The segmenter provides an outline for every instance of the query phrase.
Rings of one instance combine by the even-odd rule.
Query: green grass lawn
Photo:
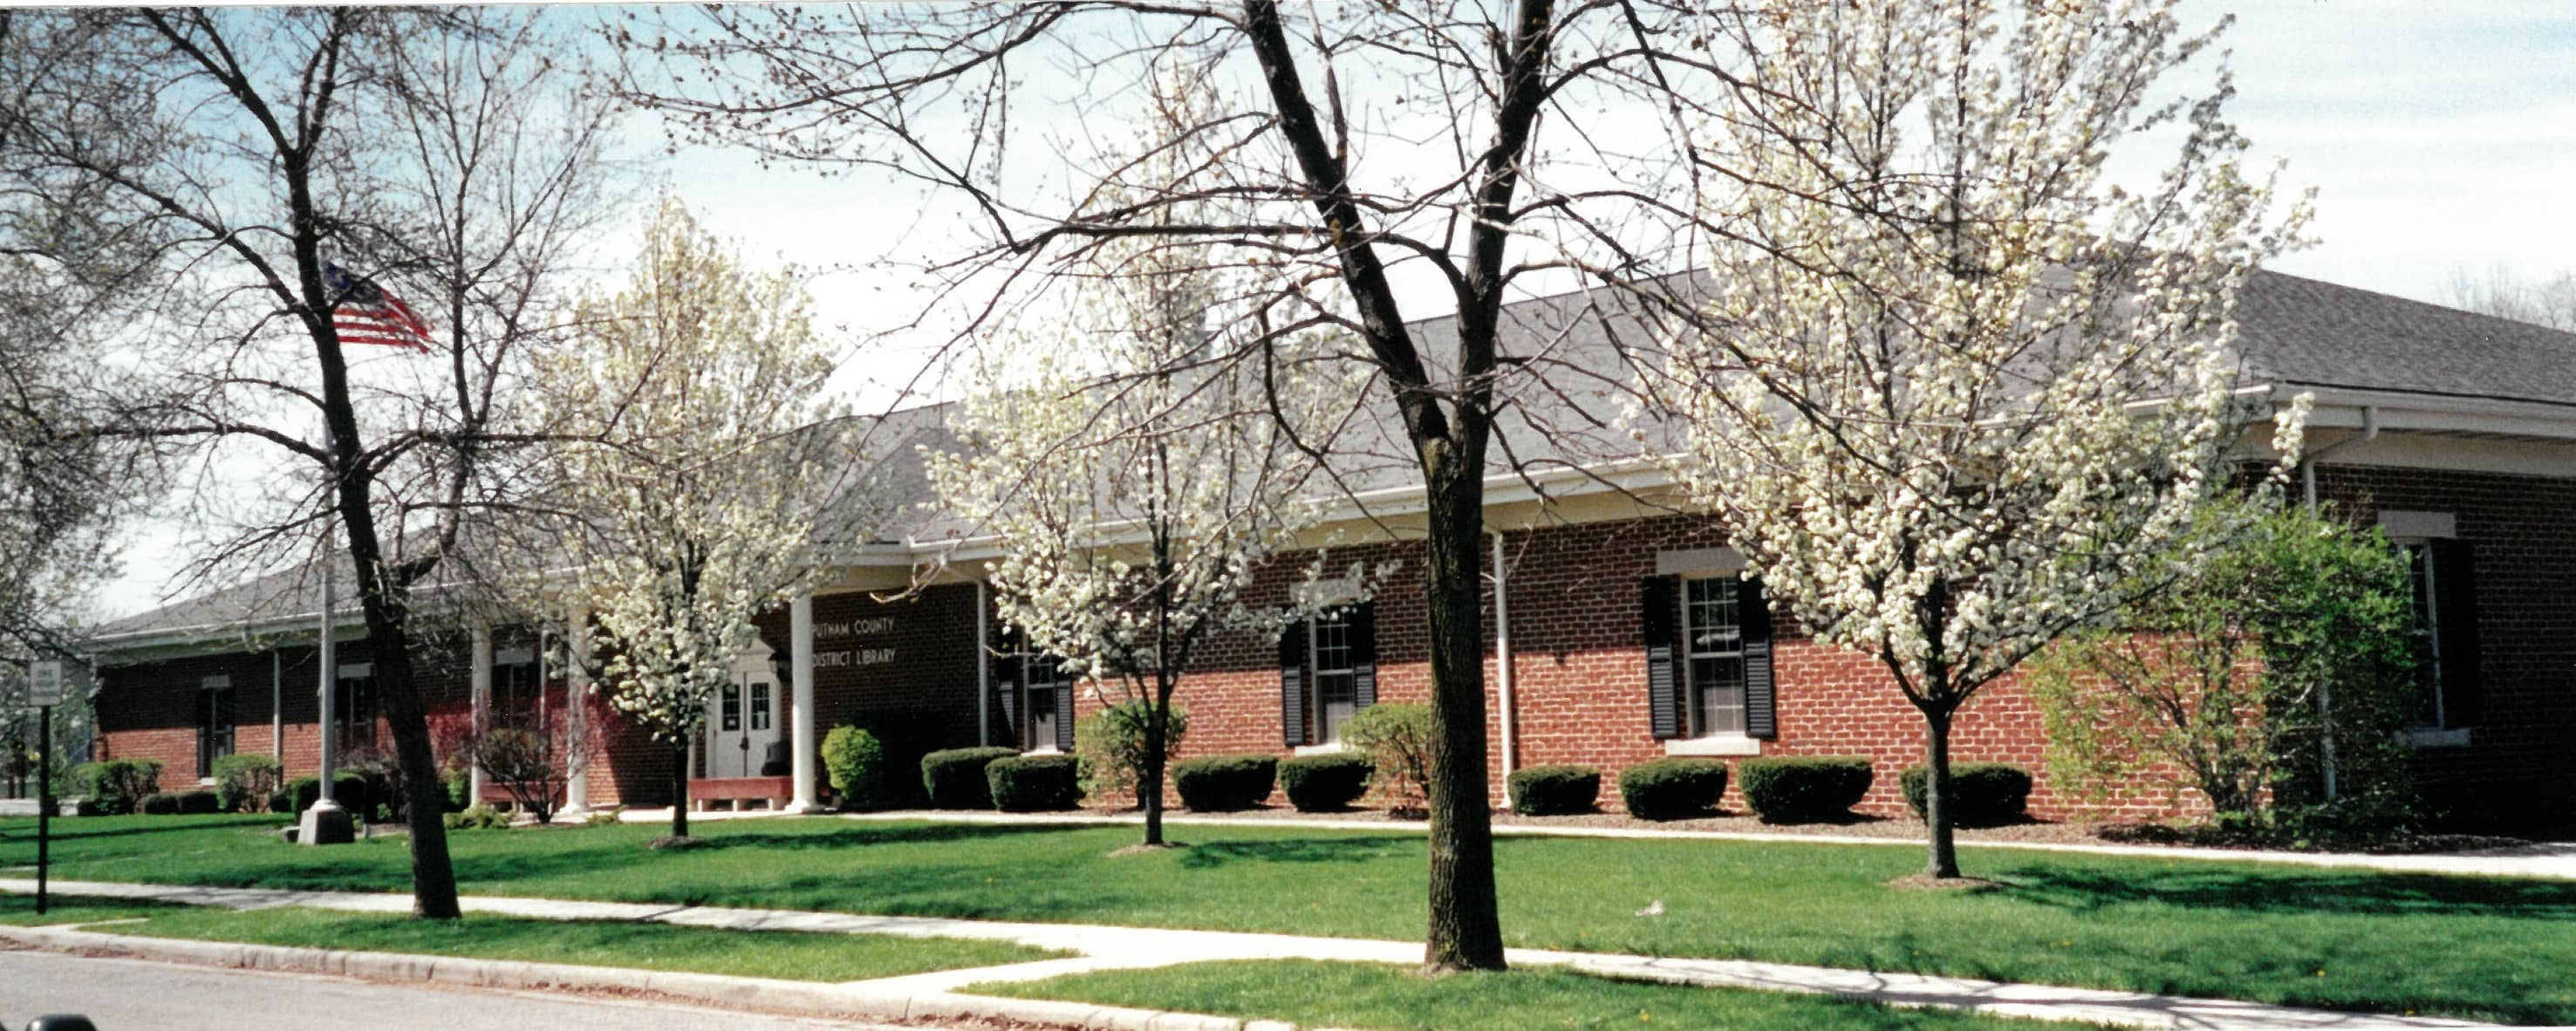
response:
[[[1782,1029],[1801,1031],[2032,1031],[2079,1026],[2004,1019],[1946,1011],[1895,1008],[1825,996],[1633,983],[1546,968],[1428,978],[1386,965],[1302,961],[1202,962],[1162,969],[1106,971],[1038,981],[969,986],[968,992],[1254,1018],[1288,1019],[1306,1027],[1340,1027],[1390,1031],[1478,1028],[1504,1029],[1679,1028]]]
[[[148,920],[101,929],[121,934],[349,950],[426,954],[835,982],[1050,959],[1067,954],[1005,942],[882,935],[727,930],[630,921],[556,921],[476,915],[449,922],[295,907],[245,911],[205,908],[153,914]]]
[[[1512,945],[1821,964],[2532,1023],[2576,1022],[2576,883],[2406,875],[2255,864],[1968,849],[1966,867],[2007,886],[1978,893],[1900,891],[1881,884],[1920,866],[1919,849],[1849,845],[1516,837],[1497,840],[1504,928]],[[717,847],[672,853],[644,849],[659,825],[460,833],[451,839],[464,890],[477,893],[1262,931],[1399,939],[1421,935],[1425,846],[1419,834],[1192,826],[1177,830],[1193,849],[1110,858],[1136,829],[860,822],[821,818],[708,823],[699,832]],[[403,842],[391,837],[320,850],[286,845],[265,834],[275,817],[133,817],[58,821],[58,877],[228,885],[399,890],[408,884]],[[19,821],[0,825],[0,867],[32,861]],[[1657,898],[1667,905],[1660,918],[1631,915]]]

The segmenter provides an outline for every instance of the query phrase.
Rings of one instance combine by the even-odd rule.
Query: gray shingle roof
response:
[[[2266,270],[2252,277],[2240,295],[2240,338],[2250,369],[2260,378],[2285,383],[2576,405],[2576,334]]]

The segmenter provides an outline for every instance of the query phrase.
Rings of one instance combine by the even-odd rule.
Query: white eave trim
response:
[[[2286,405],[2301,392],[2313,395],[2315,406],[2309,426],[2341,429],[2362,427],[2362,409],[2374,408],[2383,431],[2480,433],[2548,440],[2576,440],[2576,405],[2531,401],[2322,386],[2285,382],[2270,385],[2275,404]]]

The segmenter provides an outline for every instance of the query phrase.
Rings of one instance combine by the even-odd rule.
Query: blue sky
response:
[[[2239,21],[2226,37],[2239,90],[2231,111],[2263,160],[2286,159],[2288,183],[2317,187],[2316,246],[2275,263],[2283,271],[2438,303],[2452,276],[2501,268],[2531,279],[2576,267],[2576,0],[2268,0],[2232,3],[2185,0],[2185,24],[2202,25],[2232,11]],[[864,267],[879,257],[919,261],[948,241],[947,224],[907,196],[791,170],[762,170],[737,153],[686,152],[668,167],[670,183],[710,225],[740,242],[748,254],[824,270],[813,283],[825,319],[856,328],[881,328],[907,307],[900,274]],[[154,520],[136,527],[125,574],[100,599],[109,614],[131,613],[157,605],[164,573],[176,567],[187,545],[168,523]],[[897,337],[857,348],[836,381],[862,404],[883,404],[920,366],[931,342]],[[622,241],[603,250],[612,259],[623,251]]]

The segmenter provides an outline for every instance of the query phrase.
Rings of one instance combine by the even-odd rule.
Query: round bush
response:
[[[1648,820],[1674,820],[1705,815],[1715,810],[1725,791],[1729,769],[1721,759],[1674,757],[1639,763],[1621,772],[1618,783],[1624,805],[1631,816]]]
[[[356,772],[342,771],[334,776],[334,799],[344,809],[360,815],[371,813],[377,800],[370,795],[370,779]],[[291,779],[271,801],[277,812],[300,813],[312,806],[318,798],[318,777],[307,775]]]
[[[993,807],[1008,812],[1028,812],[1072,809],[1079,801],[1079,759],[1072,755],[1051,754],[1003,757],[992,760],[984,768]]]
[[[843,724],[832,729],[820,744],[821,757],[826,767],[828,779],[843,808],[882,808],[890,804],[888,787],[893,779],[889,751],[870,731]]]
[[[1239,811],[1252,808],[1268,798],[1273,789],[1277,771],[1277,758],[1268,754],[1248,753],[1202,757],[1178,763],[1172,768],[1173,783],[1183,803],[1191,810],[1201,812]]]
[[[1601,772],[1594,767],[1566,764],[1541,764],[1516,770],[1506,780],[1511,809],[1518,814],[1536,816],[1569,815],[1590,812],[1595,810],[1600,788]]]
[[[180,800],[177,794],[159,793],[146,796],[141,800],[139,811],[146,815],[177,815],[180,811]]]
[[[1742,762],[1739,773],[1746,802],[1765,822],[1796,822],[1829,820],[1843,817],[1865,795],[1873,780],[1871,759],[1864,756],[1797,756],[1751,758]]]
[[[186,815],[199,815],[219,813],[225,811],[220,795],[215,790],[196,790],[177,794],[179,813]]]
[[[1279,761],[1276,767],[1279,784],[1293,806],[1300,812],[1338,811],[1348,809],[1366,789],[1373,769],[1367,759],[1355,753],[1328,753],[1294,757]]]
[[[1959,826],[1992,826],[2016,822],[2025,818],[2026,803],[2033,786],[2032,774],[2022,768],[2005,763],[1954,763],[1951,768],[1952,776],[1951,814]],[[1928,769],[1920,765],[1902,770],[1899,783],[1906,802],[1919,819],[1925,815]]]
[[[1019,756],[1019,752],[1013,748],[993,746],[934,751],[925,755],[921,763],[923,783],[930,807],[938,809],[990,809],[995,806],[984,767],[999,759]]]

